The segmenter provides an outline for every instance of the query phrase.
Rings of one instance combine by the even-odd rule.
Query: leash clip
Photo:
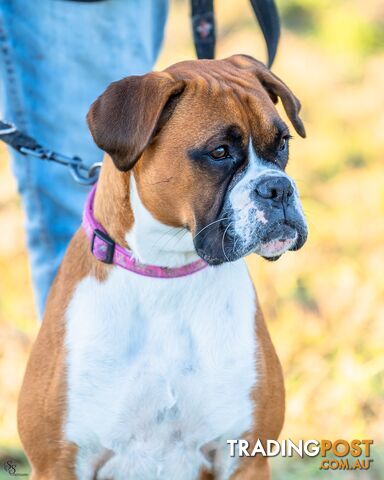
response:
[[[17,130],[16,126],[13,123],[9,122],[1,122],[2,125],[0,129],[0,136],[5,135],[11,134],[17,131]]]
[[[80,157],[73,157],[72,162],[68,164],[69,171],[76,182],[82,185],[91,185],[95,183],[98,179],[99,173],[99,169],[101,168],[102,162],[96,162],[92,164],[89,168],[83,165],[82,161]]]

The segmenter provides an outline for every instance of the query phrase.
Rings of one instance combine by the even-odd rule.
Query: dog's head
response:
[[[261,63],[248,56],[238,55],[222,60],[181,62],[159,73],[128,77],[110,85],[92,106],[88,115],[90,130],[97,145],[111,156],[117,168],[122,171],[133,170],[141,201],[154,218],[166,225],[187,228],[191,233],[196,252],[211,265],[232,261],[253,252],[269,259],[276,259],[286,251],[299,249],[307,238],[307,228],[295,184],[285,172],[288,156],[290,134],[287,126],[280,117],[274,105],[280,98],[290,121],[299,135],[305,136],[304,127],[299,117],[300,103],[287,86]]]

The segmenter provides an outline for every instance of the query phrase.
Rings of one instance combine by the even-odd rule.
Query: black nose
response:
[[[256,186],[256,193],[261,197],[265,199],[269,199],[278,202],[286,200],[293,194],[293,187],[290,181],[286,177],[280,176],[272,176],[262,179]]]

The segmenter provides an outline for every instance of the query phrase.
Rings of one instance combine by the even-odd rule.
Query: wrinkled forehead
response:
[[[183,120],[188,124],[188,133],[192,138],[195,132],[200,137],[203,131],[206,135],[213,135],[219,131],[225,131],[226,127],[235,126],[244,138],[244,142],[247,146],[250,137],[260,143],[270,143],[279,134],[288,133],[288,128],[281,118],[268,94],[255,76],[224,61],[208,61],[197,62],[182,62],[167,69],[173,77],[186,81],[186,87],[176,113],[176,121]]]

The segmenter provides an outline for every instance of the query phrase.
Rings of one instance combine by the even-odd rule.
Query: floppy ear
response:
[[[159,124],[164,117],[170,114],[170,110],[175,107],[175,97],[182,93],[185,87],[184,81],[180,80],[176,81],[168,74],[154,72],[141,76],[131,76],[110,84],[103,94],[92,104],[87,116],[88,125],[94,140],[97,145],[111,156],[117,168],[123,171],[131,169],[159,128]]]
[[[305,128],[302,121],[299,116],[301,106],[300,102],[288,87],[262,63],[251,57],[246,55],[234,55],[226,60],[242,69],[248,70],[253,73],[267,92],[274,103],[277,103],[279,97],[281,100],[287,115],[298,134],[304,138],[306,135]]]

